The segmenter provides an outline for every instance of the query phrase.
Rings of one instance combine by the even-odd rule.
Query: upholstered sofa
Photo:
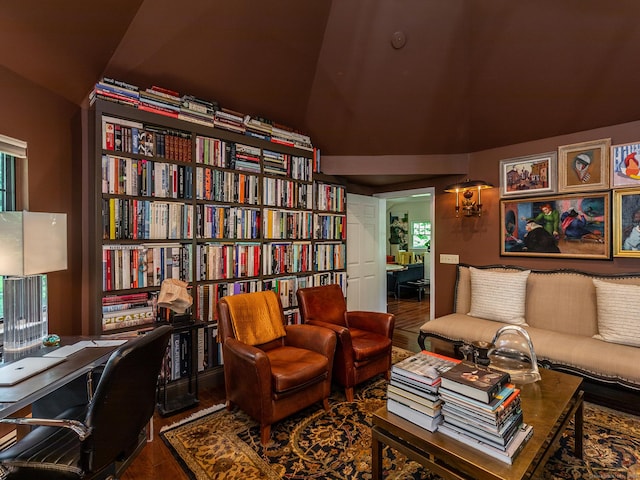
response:
[[[422,325],[418,340],[421,347],[459,356],[459,347],[465,343],[481,340],[491,342],[498,328],[510,324],[522,324],[531,337],[539,366],[582,376],[586,399],[637,414],[640,409],[640,317],[637,300],[640,296],[640,273],[614,275],[592,274],[575,270],[527,270],[516,266],[498,265],[478,267],[459,264],[455,289],[454,312],[429,321]]]

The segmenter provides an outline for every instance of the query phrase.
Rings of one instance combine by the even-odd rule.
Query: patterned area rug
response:
[[[386,381],[380,376],[356,389],[355,402],[347,402],[342,392],[336,389],[330,400],[330,411],[326,412],[319,406],[314,406],[272,426],[272,441],[266,446],[260,445],[258,424],[238,409],[228,413],[222,405],[202,412],[162,431],[161,436],[190,477],[197,480],[230,479],[371,479],[370,427],[372,413],[385,404]],[[590,404],[585,404],[584,439],[584,462],[573,458],[573,430],[568,428],[558,449],[547,464],[544,479],[640,479],[640,418]],[[384,448],[383,468],[387,479],[439,479],[392,449]],[[398,359],[407,356],[400,352],[395,352]]]

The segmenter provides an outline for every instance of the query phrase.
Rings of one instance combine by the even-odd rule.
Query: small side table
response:
[[[430,281],[425,279],[420,279],[422,280],[409,281],[402,283],[398,285],[398,290],[405,289],[409,289],[413,290],[417,292],[419,301],[422,302],[422,296],[425,294],[426,290],[430,285]]]

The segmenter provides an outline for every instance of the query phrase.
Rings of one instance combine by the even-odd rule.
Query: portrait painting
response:
[[[556,192],[557,186],[557,152],[548,152],[546,153],[509,159],[500,161],[500,192],[502,197],[506,197],[544,195],[548,195]]]
[[[614,252],[614,256],[619,257],[631,257],[640,258],[640,188],[632,188],[630,189],[616,190],[613,192],[614,198],[613,217],[615,226],[613,234]]]
[[[610,247],[610,192],[602,192],[582,195],[561,195],[528,199],[517,199],[501,200],[501,223],[503,230],[501,238],[501,256],[525,256],[594,259],[607,259],[611,258]]]
[[[568,145],[559,147],[558,152],[558,192],[563,193],[602,190],[609,188],[609,157],[611,142],[609,138],[599,140]]]
[[[628,144],[615,145],[611,147],[610,161],[611,165],[611,188],[628,187],[636,186],[640,187],[640,143],[626,143]]]
[[[389,243],[392,245],[397,245],[399,250],[408,250],[409,228],[408,217],[408,213],[404,213],[402,217],[390,213],[390,232]]]

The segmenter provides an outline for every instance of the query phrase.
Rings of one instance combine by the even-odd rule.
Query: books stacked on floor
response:
[[[432,432],[436,430],[442,421],[442,402],[438,394],[442,373],[457,365],[461,361],[427,351],[423,351],[405,359],[392,366],[390,380],[387,391],[387,410],[415,424]]]
[[[439,432],[477,449],[501,461],[510,464],[533,433],[533,427],[525,423],[521,407],[520,390],[510,380],[509,374],[487,367],[464,361],[442,374],[439,396],[443,402],[442,409],[443,423],[438,427]]]

